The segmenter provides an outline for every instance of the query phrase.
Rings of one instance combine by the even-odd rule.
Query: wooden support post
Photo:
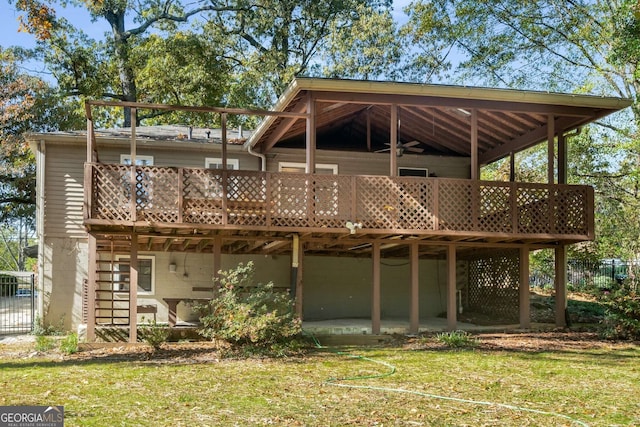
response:
[[[306,163],[305,172],[310,174],[315,173],[315,162],[316,140],[316,105],[313,92],[309,91],[307,99],[307,114],[308,114],[306,122]]]
[[[561,245],[555,249],[555,321],[557,327],[564,327],[568,326],[567,301],[567,291],[566,287],[567,277],[567,248],[565,245]]]
[[[565,138],[564,132],[559,132],[557,136],[558,140],[558,149],[557,147],[558,155],[558,184],[567,184],[567,169],[568,165],[567,152],[566,136]]]
[[[548,118],[547,140],[548,160],[548,184],[555,184],[555,120],[553,115],[549,115]]]
[[[372,334],[376,335],[380,334],[381,328],[381,276],[380,272],[381,260],[380,243],[376,240],[372,245],[372,306],[371,308]]]
[[[295,298],[295,307],[296,313],[300,320],[303,321],[303,293],[304,259],[304,244],[300,244],[300,249],[298,253],[298,263],[296,279]]]
[[[447,248],[447,328],[449,331],[453,331],[457,329],[456,290],[457,292],[456,284],[457,280],[456,271],[456,249],[455,245],[448,245]]]
[[[390,115],[391,116],[390,123],[390,171],[389,176],[392,177],[397,176],[397,160],[398,138],[398,104],[392,104],[390,108],[391,108]]]
[[[131,234],[130,261],[129,293],[129,343],[137,343],[137,295],[139,276],[138,253],[138,238],[137,234]]]
[[[220,113],[221,129],[221,133],[222,149],[221,153],[222,159],[222,169],[225,170],[227,169],[228,158],[227,149],[227,113]]]
[[[520,275],[519,286],[519,314],[520,328],[527,329],[531,327],[530,314],[530,303],[529,266],[529,246],[524,246],[520,248],[519,259],[519,271]]]
[[[478,110],[474,108],[471,111],[471,139],[470,143],[471,147],[471,170],[470,172],[471,180],[479,180],[480,178],[479,168],[478,151]]]
[[[510,156],[510,174],[509,181],[511,182],[515,182],[516,180],[516,172],[515,153],[511,151]]]
[[[419,246],[417,242],[415,243],[411,243],[410,248],[411,290],[410,315],[410,325],[409,332],[416,335],[419,331]]]
[[[96,308],[95,304],[96,294],[97,266],[97,241],[95,236],[91,234],[88,234],[88,276],[86,292],[87,307],[86,342],[95,342],[95,314]]]
[[[214,289],[217,289],[219,276],[219,272],[222,268],[221,263],[222,238],[220,235],[219,235],[214,236],[213,253],[213,274],[215,286]]]

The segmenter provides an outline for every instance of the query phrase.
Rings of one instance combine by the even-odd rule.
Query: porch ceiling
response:
[[[317,148],[357,151],[375,151],[385,149],[390,139],[390,104],[398,105],[398,139],[400,143],[414,142],[414,147],[423,149],[422,154],[450,155],[467,157],[471,155],[471,110],[478,110],[478,151],[480,162],[486,164],[546,140],[548,117],[554,117],[554,130],[567,132],[631,105],[628,99],[507,90],[381,82],[370,82],[303,78],[295,80],[273,110],[301,113],[306,112],[309,98],[315,100]],[[306,120],[294,117],[268,117],[247,143],[266,153],[273,147],[305,147]]]

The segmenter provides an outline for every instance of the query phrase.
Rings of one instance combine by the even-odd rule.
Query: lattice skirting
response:
[[[497,250],[490,252],[485,252],[480,256],[469,259],[469,283],[465,300],[467,301],[469,310],[478,312],[506,320],[517,320],[519,316],[519,250]]]

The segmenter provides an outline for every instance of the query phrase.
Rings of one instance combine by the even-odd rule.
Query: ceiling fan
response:
[[[420,153],[424,152],[424,148],[416,147],[421,142],[414,140],[409,142],[405,143],[398,142],[396,146],[396,154],[399,158],[406,151],[416,153]],[[391,143],[384,143],[390,148],[387,148],[375,151],[376,153],[390,151],[391,147]]]

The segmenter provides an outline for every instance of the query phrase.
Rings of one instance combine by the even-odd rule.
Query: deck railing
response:
[[[144,221],[155,224],[192,224],[262,229],[277,229],[344,230],[347,220],[360,225],[362,230],[421,233],[442,232],[465,232],[496,234],[574,236],[591,238],[593,234],[593,188],[586,186],[477,181],[459,179],[370,176],[321,175],[145,166],[87,163],[85,173],[87,181],[86,220],[96,220],[115,225]]]

